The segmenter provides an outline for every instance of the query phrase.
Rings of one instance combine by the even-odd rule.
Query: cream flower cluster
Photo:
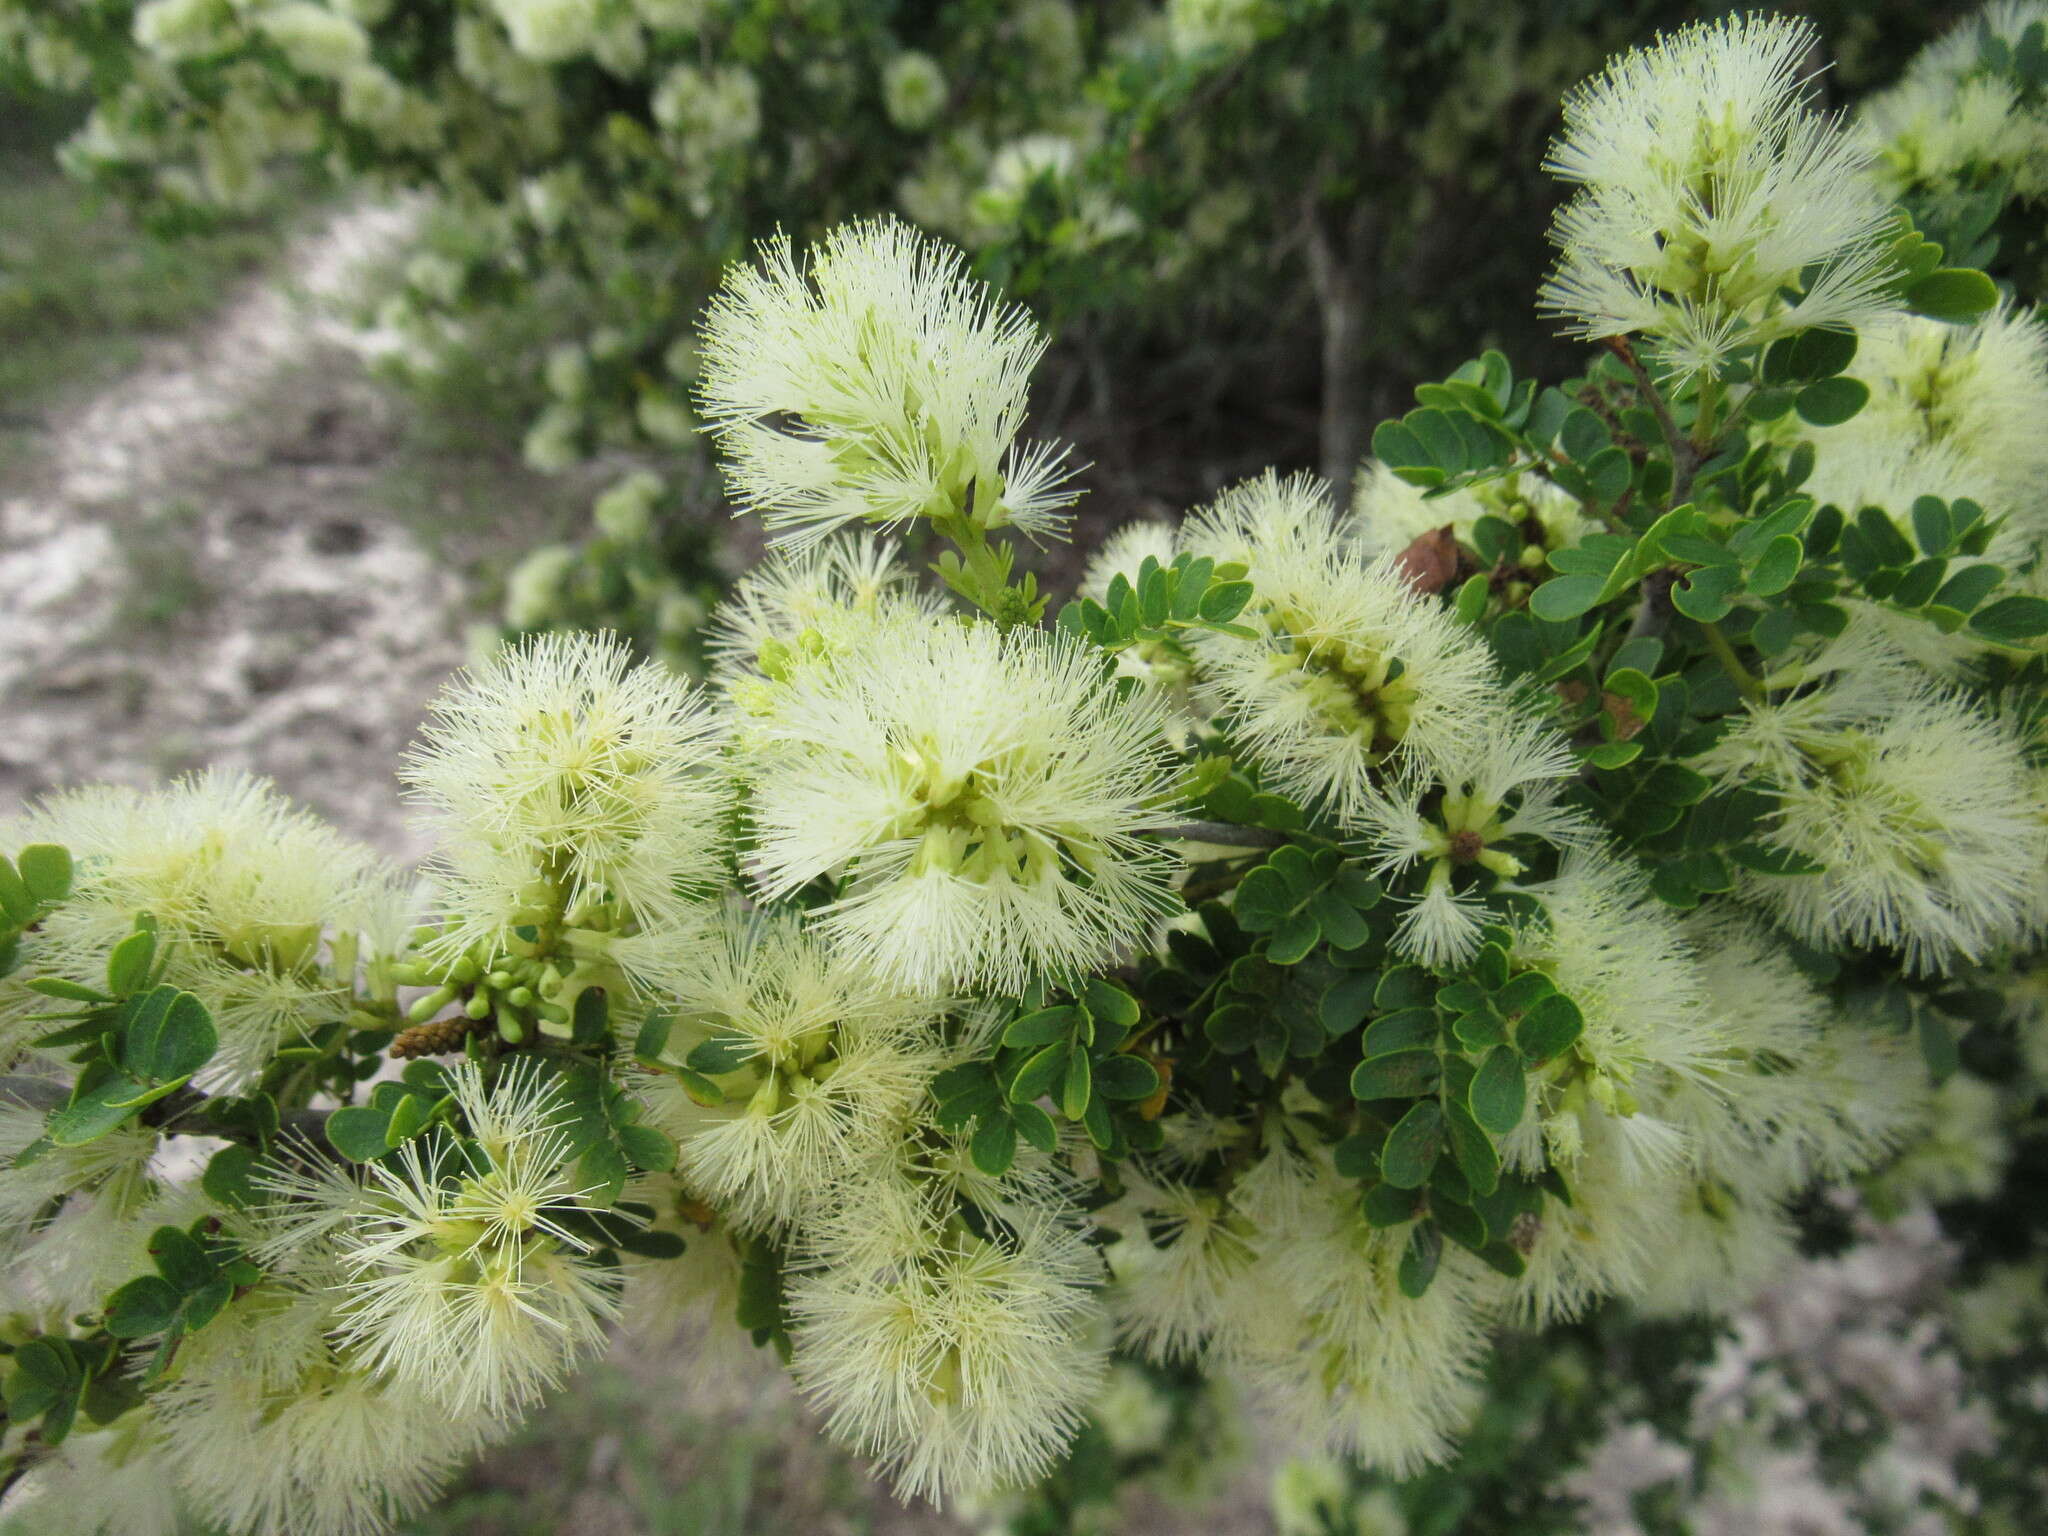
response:
[[[921,518],[967,516],[984,528],[1015,527],[1031,535],[1058,534],[1064,526],[1063,453],[1046,445],[1020,446],[1029,377],[1047,343],[1025,310],[997,303],[965,277],[963,257],[893,220],[840,227],[801,266],[787,238],[766,245],[760,267],[737,268],[714,301],[706,323],[700,399],[726,460],[728,482],[742,508],[760,512],[771,528],[828,529],[852,522],[899,525]]]
[[[1542,292],[1542,304],[1587,339],[1638,334],[1654,339],[1664,359],[1680,374],[1711,373],[1731,351],[1812,326],[1853,329],[1887,312],[1889,267],[1880,238],[1891,214],[1853,138],[1806,106],[1803,66],[1817,39],[1809,25],[1781,18],[1752,16],[1725,23],[1698,23],[1621,58],[1566,100],[1564,130],[1545,167],[1582,190],[1559,214],[1553,236],[1564,254]],[[1789,305],[1779,295],[1788,288],[1800,293]]]

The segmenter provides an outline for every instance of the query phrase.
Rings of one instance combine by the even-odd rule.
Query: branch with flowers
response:
[[[1018,543],[1062,537],[1077,488],[1060,449],[1021,440],[1042,334],[943,247],[890,220],[844,225],[808,252],[777,239],[730,273],[703,326],[702,404],[736,504],[780,539],[713,618],[711,685],[698,689],[601,634],[549,635],[506,649],[450,684],[404,774],[437,850],[418,886],[243,777],[57,794],[5,830],[0,1041],[22,1085],[0,1097],[10,1323],[6,1446],[26,1508],[199,1510],[236,1531],[363,1533],[403,1517],[627,1324],[724,1314],[782,1357],[829,1430],[914,1496],[961,1498],[1038,1484],[1136,1363],[1237,1384],[1288,1434],[1399,1477],[1453,1456],[1498,1335],[1574,1320],[1618,1297],[1653,1315],[1729,1312],[1793,1251],[1795,1201],[1915,1145],[1961,1028],[2011,1029],[1995,990],[2025,977],[2048,920],[2039,572],[2048,332],[1980,269],[1951,264],[1887,194],[1859,143],[1807,102],[1805,24],[1751,16],[1686,28],[1617,61],[1571,96],[1549,166],[1574,185],[1542,304],[1601,349],[1582,378],[1545,388],[1489,351],[1379,428],[1354,507],[1307,474],[1251,478],[1185,518],[1120,531],[1053,619]],[[879,535],[915,526],[949,541],[926,585]]]

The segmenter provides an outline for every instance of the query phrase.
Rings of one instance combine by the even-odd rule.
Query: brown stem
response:
[[[1673,460],[1674,477],[1669,504],[1676,507],[1688,499],[1692,483],[1703,457],[1700,449],[1678,428],[1665,400],[1636,356],[1626,335],[1606,338],[1606,345],[1622,362],[1636,383],[1641,396],[1652,410]]]
[[[1341,501],[1346,498],[1362,452],[1365,363],[1364,327],[1373,302],[1371,275],[1378,245],[1376,212],[1367,200],[1354,205],[1341,233],[1331,232],[1311,196],[1304,214],[1310,273],[1322,316],[1322,398],[1319,430],[1321,471]]]

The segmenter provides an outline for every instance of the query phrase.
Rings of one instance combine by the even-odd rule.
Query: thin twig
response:
[[[1673,459],[1674,477],[1670,498],[1673,507],[1688,500],[1692,483],[1702,459],[1701,452],[1678,427],[1665,400],[1636,356],[1626,335],[1606,338],[1606,345],[1622,362],[1636,383],[1640,394],[1653,412]]]

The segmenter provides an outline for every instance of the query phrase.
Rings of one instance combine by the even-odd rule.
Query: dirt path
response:
[[[369,263],[393,248],[412,223],[407,210],[359,205],[334,212],[298,235],[276,274],[249,287],[208,325],[159,341],[132,374],[97,397],[57,413],[31,464],[0,489],[0,811],[53,785],[105,780],[136,783],[208,763],[267,773],[350,830],[402,855],[412,851],[402,828],[391,769],[427,697],[460,658],[461,587],[380,504],[381,466],[396,433],[392,403],[364,374],[370,339],[334,317],[335,304]]]

